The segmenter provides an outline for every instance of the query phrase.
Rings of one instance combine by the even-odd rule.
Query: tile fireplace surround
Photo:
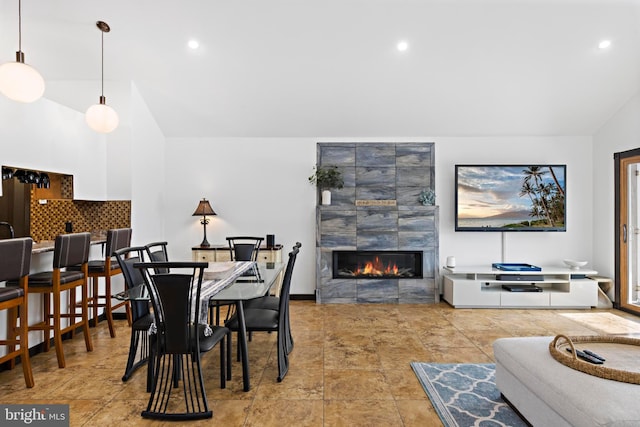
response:
[[[337,165],[343,174],[345,188],[332,190],[332,204],[328,206],[318,205],[316,211],[316,298],[318,303],[435,303],[440,299],[437,291],[438,275],[438,206],[422,206],[418,200],[421,190],[435,189],[434,176],[434,143],[317,143],[317,165]],[[423,251],[423,278],[332,278],[332,254],[334,250],[391,251]]]

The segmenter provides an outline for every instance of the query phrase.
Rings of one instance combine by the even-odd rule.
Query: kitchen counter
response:
[[[54,240],[44,240],[42,241],[33,243],[32,254],[38,254],[46,252],[54,251]],[[106,231],[97,231],[91,232],[90,245],[103,244],[106,242]]]

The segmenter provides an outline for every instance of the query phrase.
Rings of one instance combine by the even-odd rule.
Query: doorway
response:
[[[1,181],[3,195],[0,199],[0,221],[9,223],[13,227],[14,233],[14,237],[30,237],[30,198],[31,184],[20,183],[17,179],[5,179]],[[7,238],[9,237],[3,228],[0,238]]]
[[[616,308],[640,314],[640,199],[639,195],[640,181],[640,148],[614,154],[615,174],[615,230],[616,235],[615,254],[615,263],[616,269],[615,286]]]

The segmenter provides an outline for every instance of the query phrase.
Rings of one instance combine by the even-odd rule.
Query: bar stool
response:
[[[7,354],[0,358],[0,364],[11,360],[10,367],[14,368],[15,360],[19,355],[22,365],[26,385],[29,389],[34,386],[34,382],[30,360],[28,341],[28,277],[31,259],[32,243],[32,238],[20,238],[16,239],[0,240],[0,281],[7,281],[10,286],[0,288],[0,310],[8,310],[7,322],[8,330],[6,340],[0,340],[0,345],[7,345]],[[16,325],[19,317],[19,326]],[[18,351],[15,346],[19,345]]]
[[[88,268],[88,274],[91,279],[92,285],[92,292],[88,299],[88,306],[92,308],[93,320],[93,325],[97,326],[99,318],[98,313],[99,307],[104,307],[104,312],[108,325],[110,336],[115,338],[115,331],[113,321],[113,311],[120,307],[125,306],[127,319],[129,326],[132,326],[132,319],[130,305],[129,301],[123,301],[112,306],[111,277],[122,273],[121,268],[113,256],[114,252],[120,249],[130,247],[132,228],[122,228],[120,229],[111,229],[107,231],[106,246],[105,248],[104,259],[89,261]],[[104,293],[99,293],[99,279],[104,277],[105,281]]]
[[[53,328],[54,336],[54,342],[59,368],[65,368],[65,362],[62,344],[62,334],[82,328],[87,352],[93,350],[91,338],[89,333],[87,280],[88,276],[88,259],[90,244],[90,233],[77,233],[73,234],[59,235],[55,238],[53,263],[53,270],[31,274],[29,278],[29,285],[28,292],[43,294],[44,308],[43,322],[28,326],[29,331],[35,330],[44,331],[44,350],[48,352],[50,345],[50,332]],[[82,297],[81,302],[81,314],[76,313],[76,295],[75,291],[77,287],[81,288]],[[61,294],[68,290],[68,313],[62,313]],[[69,319],[69,326],[63,327],[61,323],[62,318]],[[79,271],[68,269],[72,266],[78,266]],[[53,298],[53,315],[51,311],[51,294]],[[81,322],[76,322],[78,317],[82,318]]]

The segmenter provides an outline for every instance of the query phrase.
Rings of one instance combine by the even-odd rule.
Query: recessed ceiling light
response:
[[[602,49],[606,49],[610,47],[611,45],[611,41],[609,40],[602,40],[598,45],[599,48]]]
[[[199,44],[197,40],[192,40],[194,39],[190,40],[189,40],[188,44],[189,48],[196,50],[199,46]]]
[[[403,52],[407,50],[408,48],[408,43],[405,41],[400,41],[397,45],[397,47],[398,51]]]

